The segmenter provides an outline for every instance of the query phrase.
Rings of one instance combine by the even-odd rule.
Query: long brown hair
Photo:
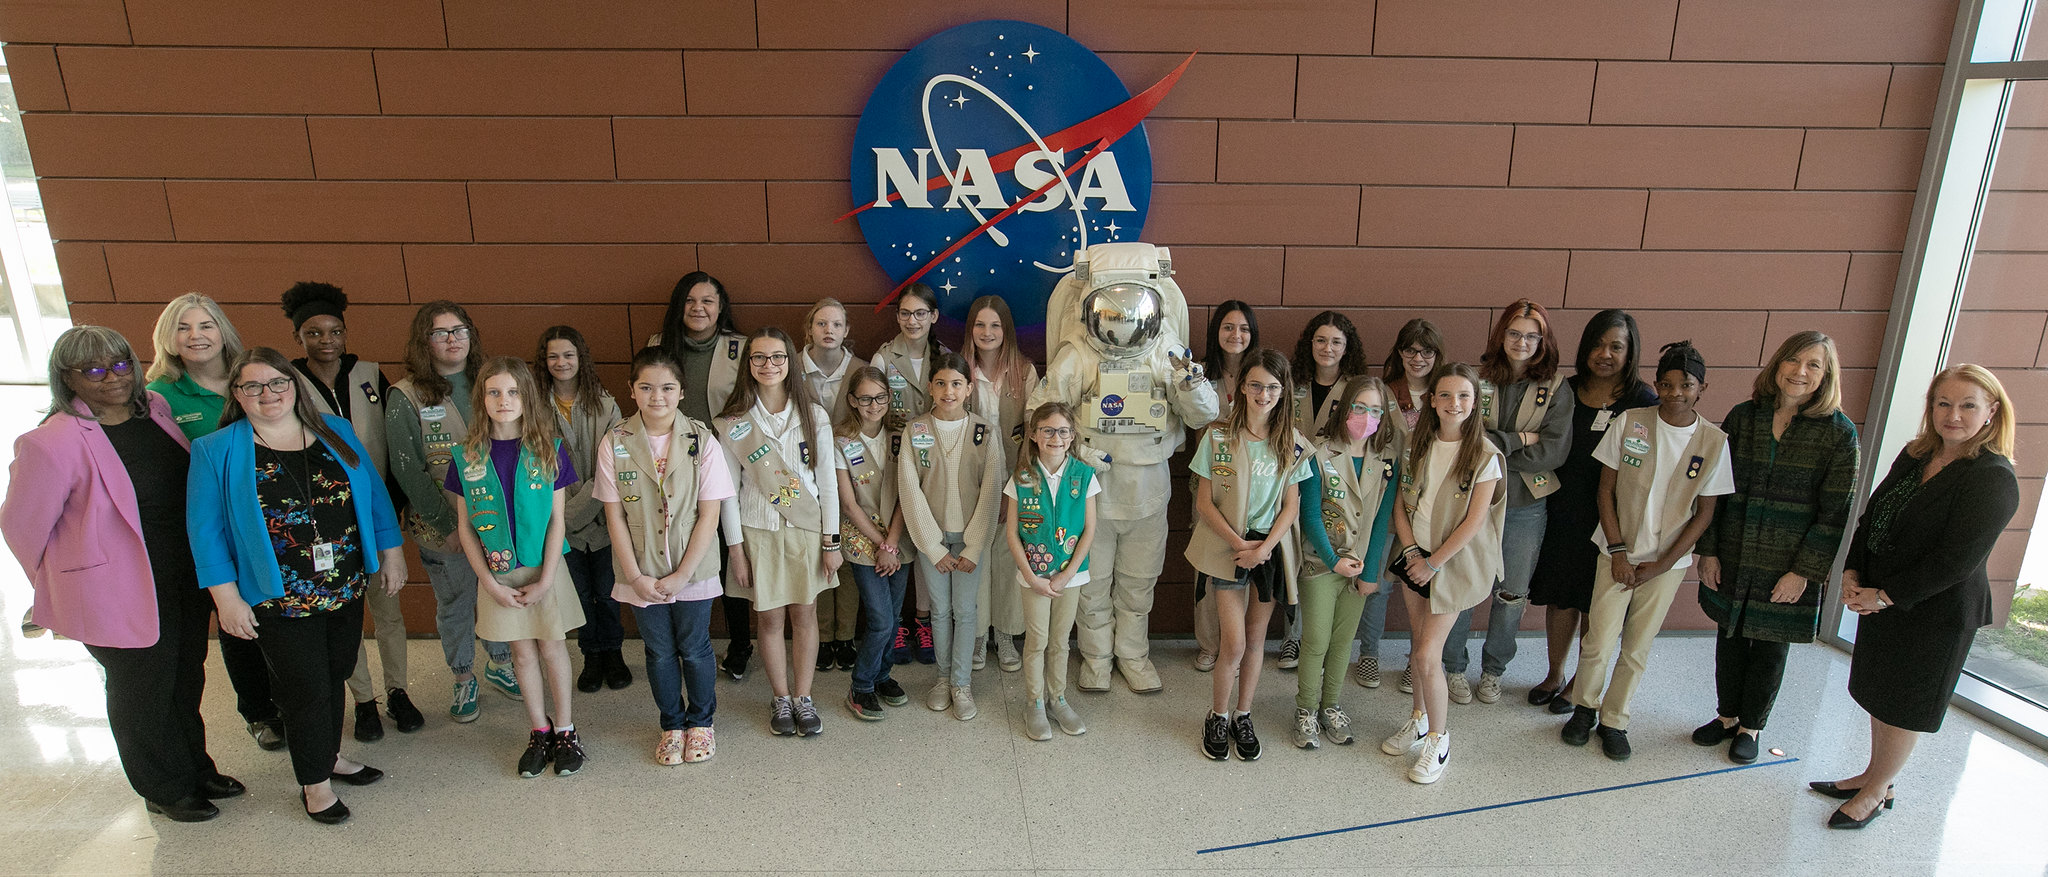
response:
[[[1495,324],[1482,354],[1479,372],[1482,378],[1497,387],[1506,385],[1516,380],[1511,363],[1504,349],[1505,338],[1509,325],[1517,319],[1528,319],[1537,324],[1540,335],[1538,349],[1524,369],[1520,379],[1535,382],[1547,381],[1556,374],[1560,358],[1558,347],[1547,310],[1540,304],[1525,298],[1516,301],[1507,307]]]
[[[1078,441],[1078,427],[1072,407],[1060,401],[1048,401],[1033,409],[1024,420],[1025,438],[1013,475],[1020,486],[1031,486],[1036,480],[1035,465],[1040,458],[1040,450],[1037,444],[1037,431],[1040,425],[1051,417],[1062,417],[1075,432],[1074,440]],[[1073,444],[1069,444],[1068,452],[1071,456]],[[1059,473],[1047,473],[1057,478]]]
[[[1479,465],[1483,448],[1483,433],[1477,409],[1480,382],[1477,373],[1469,364],[1453,362],[1438,367],[1432,374],[1412,443],[1407,452],[1407,467],[1419,478],[1426,470],[1421,465],[1434,445],[1441,425],[1433,400],[1438,388],[1446,379],[1457,378],[1469,382],[1473,392],[1473,405],[1459,430],[1459,452],[1449,474],[1456,483],[1465,484],[1473,478]]]
[[[1280,395],[1268,417],[1265,441],[1271,454],[1278,462],[1278,472],[1284,477],[1293,468],[1295,446],[1288,409],[1293,400],[1293,382],[1288,362],[1285,356],[1269,348],[1248,349],[1241,359],[1236,388],[1238,402],[1221,424],[1233,438],[1247,433],[1251,424],[1248,412],[1251,407],[1243,386],[1253,368],[1265,369],[1281,383]]]
[[[745,415],[759,400],[760,386],[753,377],[749,359],[753,354],[753,343],[764,338],[775,339],[781,343],[787,356],[783,385],[789,404],[796,407],[802,430],[802,442],[813,442],[816,422],[811,409],[818,404],[807,382],[801,378],[797,357],[797,349],[785,331],[773,326],[768,326],[757,330],[748,337],[735,389],[718,417],[736,417]]]
[[[878,367],[870,365],[853,370],[843,382],[842,392],[847,402],[846,410],[832,425],[835,436],[842,438],[855,438],[860,436],[862,421],[858,405],[852,400],[863,383],[872,382],[880,386],[884,395],[889,391],[886,376]],[[886,408],[882,421],[886,434],[889,416]]]
[[[452,384],[434,368],[427,334],[432,331],[434,319],[443,314],[454,314],[468,330],[469,347],[464,370],[473,384],[484,359],[479,332],[463,307],[451,301],[443,299],[429,302],[421,306],[413,318],[406,346],[405,358],[408,374],[419,397],[413,400],[417,406],[440,405],[452,391]]]
[[[1406,410],[1409,404],[1406,393],[1407,376],[1402,351],[1411,346],[1422,346],[1434,351],[1434,364],[1440,365],[1447,361],[1444,338],[1430,321],[1420,318],[1409,319],[1401,328],[1382,366],[1384,378],[1390,389],[1397,386],[1402,390],[1390,401],[1401,410]]]
[[[1339,396],[1342,404],[1333,406],[1323,425],[1317,431],[1316,436],[1348,443],[1353,438],[1349,433],[1347,421],[1350,407],[1365,390],[1374,390],[1379,394],[1382,417],[1377,431],[1366,439],[1365,446],[1368,451],[1376,453],[1386,449],[1398,439],[1394,434],[1404,426],[1402,418],[1398,416],[1399,409],[1393,403],[1389,388],[1378,378],[1366,375],[1352,376],[1343,386]]]
[[[293,413],[304,426],[326,444],[347,467],[356,467],[359,457],[338,432],[329,426],[313,403],[305,379],[283,354],[272,348],[259,346],[246,349],[231,362],[228,372],[230,396],[237,403],[224,405],[218,427],[223,428],[246,417],[244,398],[235,388],[244,369],[257,364],[268,366],[293,381],[294,397]]]
[[[1004,298],[994,295],[985,295],[974,300],[967,312],[966,326],[960,349],[965,355],[973,372],[968,375],[971,382],[981,370],[980,353],[974,341],[974,324],[983,310],[993,310],[1002,325],[1002,342],[996,354],[995,372],[1002,382],[1001,395],[1021,398],[1030,390],[1025,385],[1030,378],[1031,360],[1022,353],[1011,311]]]
[[[1837,349],[1830,336],[1814,329],[1795,333],[1785,340],[1757,376],[1752,386],[1752,400],[1760,405],[1775,406],[1779,391],[1776,376],[1781,366],[1809,347],[1818,346],[1822,348],[1823,374],[1820,385],[1798,413],[1808,417],[1829,417],[1840,411],[1840,370]]]
[[[1973,459],[1986,449],[2013,462],[2016,430],[2016,416],[2010,398],[2002,384],[1993,373],[1981,366],[1973,364],[1958,364],[1939,372],[1929,384],[1920,432],[1905,448],[1906,453],[1923,461],[1928,460],[1943,447],[1944,439],[1934,427],[1934,408],[1936,393],[1945,381],[1954,380],[1973,385],[1983,391],[1988,400],[1997,405],[1998,410],[1978,433],[1965,442],[1961,459]]]
[[[465,458],[470,466],[489,465],[490,420],[487,413],[485,384],[491,377],[510,375],[522,404],[519,426],[521,448],[532,456],[551,482],[557,474],[558,455],[555,448],[559,436],[554,417],[548,415],[545,399],[525,362],[511,356],[496,356],[487,360],[480,369],[471,388],[471,417],[468,423],[468,433],[462,444]]]
[[[547,365],[548,345],[555,340],[563,340],[571,344],[577,357],[577,373],[573,384],[575,405],[594,417],[602,413],[602,399],[609,395],[601,383],[592,367],[590,352],[583,335],[576,328],[566,325],[555,325],[544,330],[539,339],[532,365],[534,380],[538,383],[543,375],[548,375],[550,392],[552,388],[552,376]]]

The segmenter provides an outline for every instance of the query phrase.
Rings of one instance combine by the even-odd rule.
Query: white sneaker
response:
[[[944,712],[951,703],[951,687],[948,681],[942,681],[935,682],[928,692],[926,703],[927,707],[933,711]]]
[[[1006,634],[999,634],[996,639],[997,660],[1001,669],[1006,672],[1012,672],[1020,670],[1022,666],[1022,659],[1013,637]]]
[[[987,641],[986,636],[976,638],[973,650],[972,669],[978,671],[985,668],[987,657]]]
[[[1217,660],[1216,654],[1208,651],[1198,651],[1193,665],[1198,672],[1209,672],[1213,670]]]
[[[1486,704],[1492,704],[1497,702],[1501,695],[1501,688],[1498,675],[1483,673],[1473,694],[1479,702]]]
[[[1398,686],[1399,693],[1408,694],[1413,694],[1413,682],[1412,667],[1403,669]]]
[[[978,712],[970,689],[965,687],[958,687],[951,690],[951,700],[956,718],[961,721],[967,721],[975,718]]]
[[[1428,719],[1426,713],[1419,711],[1413,711],[1409,720],[1398,730],[1383,742],[1382,751],[1388,755],[1399,756],[1414,750],[1428,734]]]
[[[1295,712],[1296,716],[1296,723],[1294,735],[1294,744],[1297,748],[1313,750],[1319,748],[1320,727],[1316,713],[1310,709],[1297,708]]]
[[[1451,701],[1458,704],[1470,704],[1473,700],[1473,693],[1469,681],[1463,673],[1448,674],[1447,679],[1448,696]]]
[[[1416,761],[1409,771],[1408,777],[1413,782],[1420,784],[1431,784],[1440,779],[1447,764],[1449,751],[1448,732],[1427,735],[1421,743],[1420,751]]]

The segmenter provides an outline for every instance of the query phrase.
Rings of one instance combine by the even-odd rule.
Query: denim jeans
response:
[[[698,727],[711,727],[716,706],[715,679],[717,668],[709,634],[709,624],[712,598],[633,608],[643,643],[647,677],[658,710],[663,731],[685,730]]]
[[[1517,652],[1517,636],[1525,610],[1531,577],[1543,542],[1547,519],[1547,503],[1538,500],[1530,505],[1506,509],[1502,535],[1503,580],[1495,588],[1482,655],[1482,673],[1502,676]],[[1444,668],[1451,673],[1464,673],[1469,665],[1468,643],[1475,606],[1460,613],[1449,633],[1443,652]]]
[[[885,577],[878,574],[873,566],[849,562],[845,565],[851,569],[858,591],[861,610],[861,636],[857,650],[851,690],[856,693],[871,693],[879,683],[890,678],[892,663],[890,656],[893,637],[904,600],[911,566],[900,566],[895,573]]]
[[[1402,587],[1400,583],[1391,573],[1383,573],[1380,580],[1380,589],[1364,598],[1357,638],[1360,644],[1359,657],[1379,658],[1380,643],[1384,636],[1389,589]]]
[[[443,647],[445,661],[452,673],[458,676],[471,672],[474,658],[476,607],[479,585],[465,555],[440,552],[421,547],[421,559],[435,593],[437,606],[436,619],[438,637]],[[510,661],[510,649],[504,643],[485,641],[485,649],[491,661],[501,663]]]
[[[934,565],[937,558],[921,556],[918,561],[931,585],[931,620],[938,676],[958,688],[970,687],[978,611],[976,603],[981,579],[985,573],[983,565],[1002,559],[988,551],[973,572],[939,573]],[[961,533],[945,533],[942,542],[948,554],[954,554],[965,548]]]
[[[585,656],[598,653],[619,651],[624,643],[619,604],[611,597],[616,575],[612,564],[611,547],[607,547],[589,551],[571,549],[563,558],[564,564],[575,586],[586,622],[578,634],[578,647]]]

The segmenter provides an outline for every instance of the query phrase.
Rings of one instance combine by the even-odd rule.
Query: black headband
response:
[[[1658,361],[1657,374],[1661,375],[1671,370],[1682,370],[1704,383],[1706,375],[1706,366],[1700,353],[1687,340],[1666,345]]]
[[[327,298],[316,298],[305,303],[292,312],[291,317],[295,333],[308,320],[313,316],[326,315],[342,320],[346,305]]]

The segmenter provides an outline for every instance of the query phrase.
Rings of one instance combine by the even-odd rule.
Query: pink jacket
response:
[[[116,451],[82,401],[73,403],[78,416],[59,412],[17,439],[7,495],[0,507],[0,532],[34,586],[33,621],[61,635],[90,645],[137,649],[155,644],[159,635],[154,578],[143,540],[134,487]],[[150,418],[183,446],[190,447],[161,395],[147,392]]]

